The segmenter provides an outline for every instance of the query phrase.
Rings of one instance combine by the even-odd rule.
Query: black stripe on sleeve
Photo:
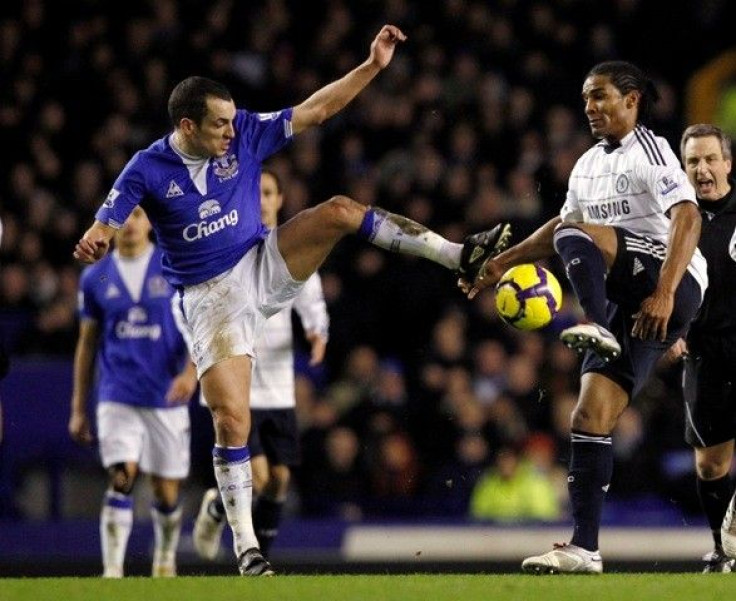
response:
[[[644,127],[641,127],[641,131],[644,138],[650,140],[652,148],[661,161],[661,165],[666,165],[666,161],[656,141],[656,139],[652,131]]]
[[[649,149],[640,136],[639,132],[636,128],[634,131],[637,140],[643,148],[646,155],[651,165],[652,164],[656,164],[651,154]]]

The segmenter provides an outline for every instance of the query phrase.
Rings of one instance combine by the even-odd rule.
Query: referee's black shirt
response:
[[[718,201],[706,201],[698,199],[702,220],[701,237],[698,245],[708,264],[707,270],[709,282],[700,311],[691,326],[687,339],[690,344],[706,343],[713,337],[732,336],[736,339],[736,188],[733,180],[729,179],[731,188],[728,194]]]

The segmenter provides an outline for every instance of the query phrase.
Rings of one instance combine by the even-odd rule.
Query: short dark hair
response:
[[[281,178],[272,170],[268,168],[261,168],[261,177],[264,175],[269,175],[274,179],[276,186],[278,194],[282,194],[282,185]]]
[[[689,126],[682,134],[680,145],[680,155],[683,162],[685,158],[685,146],[688,140],[692,138],[708,137],[712,136],[719,140],[723,157],[726,160],[732,160],[732,142],[730,136],[724,132],[721,128],[711,124],[700,123]]]
[[[213,80],[198,76],[191,76],[178,83],[171,93],[168,102],[168,113],[174,127],[178,127],[181,120],[188,117],[199,126],[207,112],[206,102],[208,97],[213,97],[228,101],[232,100],[232,96],[225,86]]]
[[[640,99],[638,109],[638,120],[645,120],[650,116],[652,105],[658,101],[660,96],[652,80],[647,77],[640,68],[626,61],[606,61],[596,65],[591,69],[586,78],[597,75],[608,76],[615,87],[624,95],[635,90],[640,92]]]

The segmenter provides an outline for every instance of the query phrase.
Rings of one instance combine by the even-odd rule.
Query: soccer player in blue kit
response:
[[[171,299],[175,292],[162,276],[161,253],[149,240],[151,226],[143,210],[137,206],[115,235],[116,251],[83,272],[80,284],[80,329],[74,363],[74,382],[69,431],[76,441],[87,445],[93,440],[86,408],[97,364],[98,375],[97,434],[103,464],[108,471],[108,488],[105,494],[100,520],[104,577],[122,577],[124,558],[133,521],[132,489],[140,470],[150,475],[155,502],[152,508],[155,540],[152,576],[173,576],[176,572],[176,555],[182,516],[179,500],[180,481],[188,475],[190,459],[190,424],[187,404],[196,387],[196,374],[185,344],[172,315]]]
[[[461,274],[471,282],[489,258],[506,248],[511,230],[505,223],[465,239],[464,243],[452,243],[412,221],[377,208],[366,207],[345,196],[337,196],[302,212],[272,231],[260,222],[260,163],[286,145],[293,136],[328,119],[348,104],[392,59],[396,45],[407,38],[398,28],[386,24],[372,41],[368,59],[341,78],[320,89],[297,106],[270,113],[253,113],[236,107],[228,90],[218,83],[196,76],[181,81],[171,93],[168,109],[175,131],[135,155],[119,176],[92,225],[75,247],[74,255],[79,261],[92,263],[104,256],[114,233],[135,206],[141,205],[149,215],[163,254],[163,274],[181,293],[183,312],[192,341],[192,353],[205,398],[212,413],[215,432],[214,471],[233,534],[235,552],[241,575],[273,575],[273,569],[260,552],[251,517],[252,472],[247,444],[250,428],[249,393],[254,345],[265,319],[287,306],[341,238],[354,233],[380,247],[427,258]]]

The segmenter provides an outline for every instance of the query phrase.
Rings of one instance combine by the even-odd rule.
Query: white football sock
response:
[[[374,214],[372,233],[368,240],[375,245],[393,252],[418,256],[440,264],[452,270],[459,269],[463,244],[453,243],[422,225],[410,219],[391,213],[379,208],[370,209]]]
[[[260,547],[254,531],[252,520],[252,472],[250,459],[233,463],[227,462],[220,458],[215,457],[213,462],[215,475],[222,498],[228,522],[233,532],[233,544],[235,555],[239,558],[243,552],[252,547]]]
[[[133,509],[131,496],[108,490],[105,496],[100,518],[100,531],[104,576],[109,577],[121,577],[123,573],[123,564],[133,522]]]
[[[161,512],[157,507],[153,506],[151,512],[153,522],[155,539],[154,556],[153,563],[155,572],[156,566],[164,566],[175,568],[176,562],[176,553],[180,536],[182,511],[181,507],[177,507],[173,512],[167,513]]]

